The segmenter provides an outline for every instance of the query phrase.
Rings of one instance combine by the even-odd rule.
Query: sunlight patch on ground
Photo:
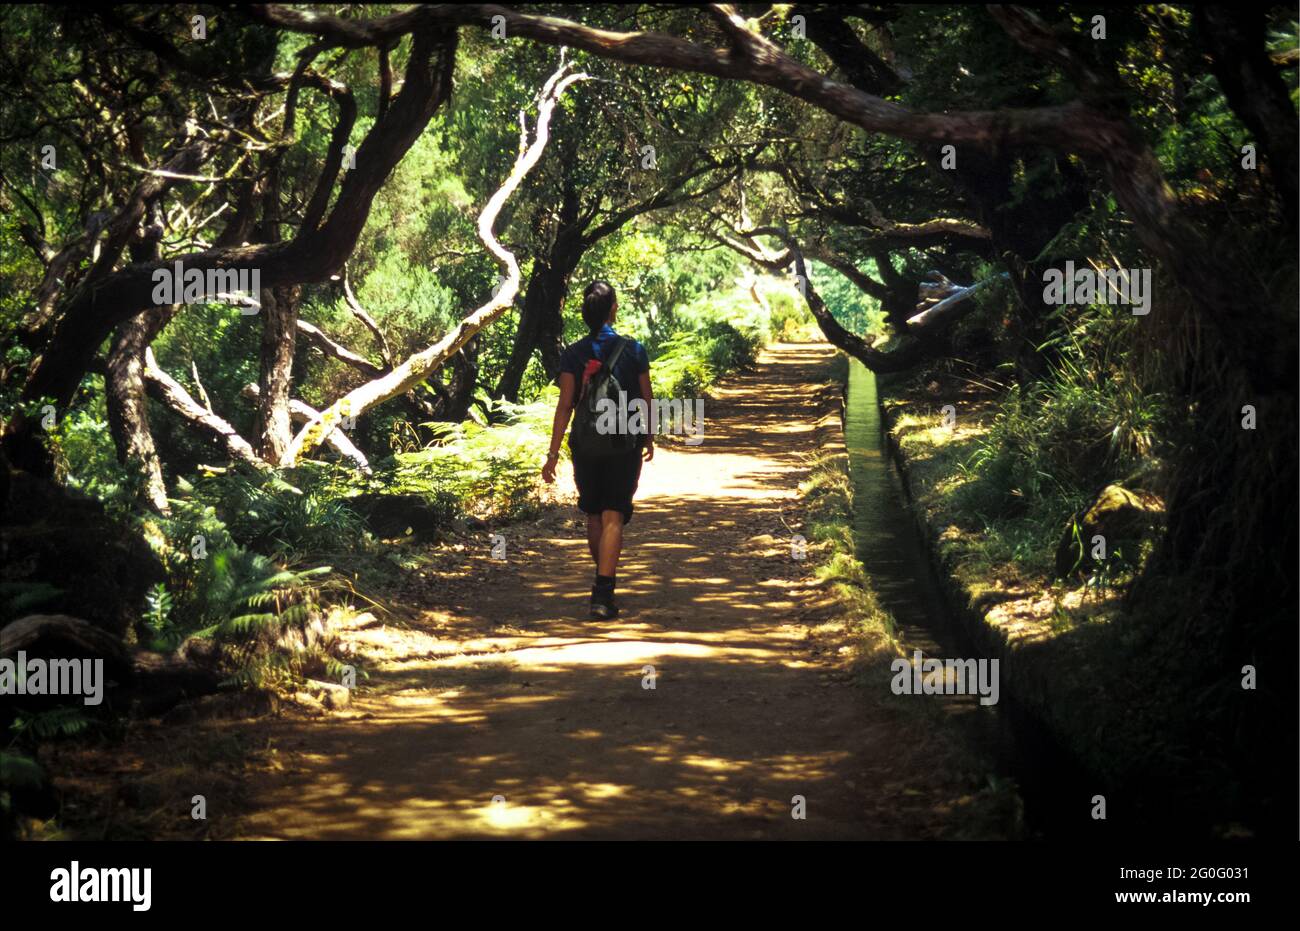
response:
[[[577,783],[571,787],[585,794],[589,799],[600,800],[624,796],[627,792],[627,786],[608,783]]]
[[[583,740],[597,740],[606,736],[602,731],[589,728],[585,729],[579,729],[565,732],[567,738]]]
[[[733,761],[711,757],[695,756],[685,756],[677,761],[683,764],[689,766],[716,771],[726,771],[731,769],[733,765]]]
[[[512,654],[517,661],[533,668],[578,665],[599,665],[624,666],[644,660],[667,656],[702,658],[716,656],[718,651],[711,647],[697,644],[634,640],[630,641],[603,641],[576,644],[552,649],[524,649]]]

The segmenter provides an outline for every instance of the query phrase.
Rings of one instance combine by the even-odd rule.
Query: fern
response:
[[[540,471],[548,436],[551,407],[546,401],[523,405],[498,400],[489,406],[492,427],[471,421],[455,424],[432,422],[419,425],[435,436],[423,449],[396,454],[387,490],[397,493],[414,493],[427,497],[434,506],[447,511],[478,511],[486,516],[519,517],[529,514],[536,505]]]
[[[55,708],[31,714],[19,713],[10,727],[14,735],[13,742],[16,743],[26,737],[39,742],[62,736],[73,736],[86,730],[92,723],[82,708],[74,707]]]
[[[47,603],[63,593],[63,590],[44,582],[8,582],[0,583],[0,601],[3,601],[3,613],[0,619],[6,622],[23,616],[31,612],[31,608]]]
[[[8,809],[8,792],[15,789],[39,789],[44,783],[44,772],[37,762],[24,754],[9,750],[0,749],[0,801],[0,806]]]
[[[229,549],[216,554],[223,571],[216,578],[209,592],[210,624],[196,632],[195,636],[215,638],[229,645],[238,666],[232,684],[260,684],[282,672],[292,675],[296,671],[294,661],[285,656],[275,641],[290,630],[302,631],[321,610],[320,594],[332,584],[327,578],[332,569],[327,566],[296,570],[276,566],[268,557],[238,549]]]

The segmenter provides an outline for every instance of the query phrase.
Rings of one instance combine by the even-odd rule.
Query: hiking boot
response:
[[[593,589],[590,607],[590,615],[592,619],[603,620],[614,618],[618,615],[618,609],[611,592],[603,592]]]

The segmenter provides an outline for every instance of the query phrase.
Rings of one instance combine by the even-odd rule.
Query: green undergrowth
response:
[[[812,574],[820,585],[829,587],[834,593],[850,626],[856,635],[855,656],[857,662],[885,665],[902,651],[896,639],[893,618],[879,603],[865,568],[855,555],[852,527],[852,498],[846,454],[842,448],[829,451],[822,447],[810,459],[808,477],[799,488],[804,503],[809,542],[817,556]]]
[[[420,494],[450,515],[460,514],[501,521],[526,519],[536,515],[540,502],[540,472],[544,463],[554,406],[555,389],[550,390],[532,404],[493,403],[495,422],[489,425],[470,420],[460,423],[428,423],[421,425],[434,433],[435,440],[421,448],[397,453],[391,460],[382,463],[370,485],[391,494]]]
[[[1210,697],[1209,685],[1228,693],[1237,683],[1208,682],[1194,652],[1133,596],[1158,545],[1159,523],[1145,531],[1133,550],[1068,579],[1056,577],[1055,552],[1074,515],[1109,483],[1161,495],[1167,486],[1164,463],[1172,456],[1166,437],[1179,435],[1157,377],[1147,377],[1132,358],[1108,367],[1093,336],[1087,372],[1067,353],[1041,380],[1022,389],[999,385],[993,377],[950,366],[880,380],[890,433],[901,453],[908,486],[941,563],[954,584],[953,597],[971,611],[978,638],[1003,659],[1008,694],[1041,721],[1100,788],[1128,786],[1129,792],[1111,791],[1120,804],[1140,805],[1118,815],[1134,823],[1170,824],[1191,836],[1235,836],[1252,831],[1235,819],[1250,801],[1228,774],[1195,760],[1193,748],[1205,716],[1223,713]],[[943,406],[952,404],[956,418],[945,424]],[[1189,806],[1202,813],[1200,821],[1184,817]]]
[[[223,640],[238,661],[231,673],[240,681],[267,684],[294,679],[304,664],[269,646],[287,634],[299,636],[333,607],[375,608],[381,592],[398,581],[413,541],[379,537],[368,524],[357,495],[416,495],[440,529],[455,533],[468,517],[502,523],[535,516],[541,505],[540,471],[548,439],[553,393],[531,405],[501,405],[494,423],[429,424],[434,440],[420,447],[401,449],[374,464],[370,477],[341,462],[307,460],[290,470],[258,470],[238,465],[202,468],[190,475],[169,477],[170,507],[166,516],[143,511],[136,503],[138,484],[117,460],[101,411],[89,410],[67,419],[53,445],[64,482],[103,501],[106,508],[146,537],[167,577],[143,602],[134,635],[142,646],[171,650],[190,635]],[[324,673],[336,665],[333,657],[320,656],[307,663],[306,669]]]
[[[977,372],[957,363],[942,363],[917,373],[879,379],[891,432],[908,465],[913,494],[930,524],[943,530],[938,547],[957,579],[977,596],[991,589],[1030,585],[1059,594],[1074,587],[1058,585],[1054,576],[1056,547],[1074,518],[1106,486],[1116,482],[1131,490],[1158,490],[1166,456],[1170,417],[1161,375],[1123,344],[1133,324],[1104,310],[1069,327],[1050,345],[1052,360],[1043,376],[1025,385],[1002,383],[998,373]],[[1150,555],[1157,526],[1125,552],[1101,561],[1086,581],[1087,592],[1104,600],[1131,584]],[[1062,606],[1063,616],[1092,614]]]
[[[760,329],[734,324],[725,320],[711,320],[693,329],[680,331],[661,343],[651,360],[651,378],[653,391],[657,397],[691,399],[704,397],[718,379],[728,374],[751,371],[766,337]]]
[[[809,541],[815,554],[813,577],[822,585],[831,587],[856,635],[855,654],[857,663],[886,664],[903,651],[897,640],[893,617],[880,605],[864,565],[857,559],[853,531],[853,497],[847,450],[843,442],[842,422],[827,427],[808,463],[808,473],[799,490],[804,509]],[[847,378],[847,360],[842,354],[837,354],[830,367],[831,389],[840,391]]]

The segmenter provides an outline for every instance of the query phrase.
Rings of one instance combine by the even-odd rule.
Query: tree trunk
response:
[[[497,385],[496,396],[515,403],[518,399],[523,377],[534,350],[540,350],[548,377],[554,378],[559,372],[559,344],[562,340],[564,327],[562,314],[569,279],[585,252],[581,244],[570,241],[556,243],[549,256],[536,262],[526,290],[519,325],[510,358]]]
[[[293,437],[290,407],[293,362],[297,329],[297,319],[301,290],[298,286],[287,286],[262,290],[262,312],[264,317],[261,341],[259,386],[255,435],[259,455],[268,462],[279,462]]]
[[[160,515],[168,512],[168,501],[159,458],[150,429],[144,377],[145,351],[178,309],[176,305],[151,307],[143,313],[120,323],[114,332],[106,362],[105,379],[107,418],[119,461],[125,464],[135,463],[142,475],[141,502]],[[160,251],[159,243],[162,227],[160,221],[144,232],[129,246],[133,261],[156,259]]]
[[[879,248],[872,255],[877,267],[877,272],[885,286],[884,294],[880,297],[881,309],[885,313],[886,321],[899,333],[906,332],[908,319],[915,315],[919,294],[919,283],[909,280],[897,272],[893,266],[888,251]]]
[[[168,509],[167,495],[159,458],[149,426],[144,375],[144,352],[172,315],[172,308],[156,307],[121,324],[115,330],[107,359],[105,384],[108,423],[120,463],[137,465],[143,476],[142,503],[157,513],[166,513]]]
[[[446,421],[458,423],[466,419],[473,400],[479,369],[477,362],[480,345],[479,337],[475,336],[465,344],[461,351],[451,362],[452,373],[448,388],[447,398],[438,418]]]
[[[1300,149],[1295,138],[1297,115],[1286,83],[1267,54],[1264,8],[1215,5],[1195,7],[1197,35],[1201,44],[1210,50],[1214,72],[1232,109],[1259,142],[1288,224],[1295,230],[1300,199]]]
[[[1038,350],[1046,340],[1052,308],[1043,299],[1043,273],[1053,262],[1034,260],[1077,212],[1087,205],[1088,186],[1086,177],[1071,168],[1066,160],[1048,155],[1024,155],[1025,174],[1039,179],[1032,193],[1013,194],[1014,156],[996,157],[977,152],[963,152],[955,170],[950,173],[974,208],[981,223],[990,231],[993,253],[1007,271],[1018,304],[1007,324],[1018,381],[1025,383],[1041,378],[1051,361]],[[1046,172],[1030,173],[1030,160],[1050,158],[1058,178]],[[936,150],[931,165],[939,164]]]

